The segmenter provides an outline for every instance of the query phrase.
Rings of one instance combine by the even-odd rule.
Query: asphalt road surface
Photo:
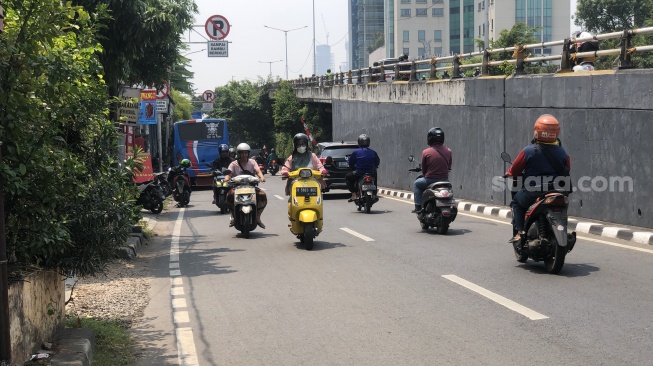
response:
[[[461,212],[445,237],[422,229],[411,211],[412,201],[382,197],[369,214],[358,212],[345,191],[335,191],[325,194],[323,232],[316,238],[314,251],[306,251],[288,229],[287,202],[280,177],[265,176],[269,180],[261,185],[267,192],[269,202],[262,218],[268,229],[255,229],[248,240],[228,226],[229,215],[220,215],[209,190],[194,191],[188,208],[174,208],[158,218],[159,244],[154,261],[156,276],[150,291],[151,300],[143,319],[133,331],[146,347],[139,365],[580,365],[653,365],[653,250],[650,246],[581,236],[559,275],[546,274],[543,263],[518,263],[507,240],[512,235],[508,220]]]

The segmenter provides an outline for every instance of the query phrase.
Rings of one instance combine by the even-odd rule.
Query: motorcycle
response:
[[[530,258],[536,262],[543,261],[547,272],[554,274],[559,273],[563,266],[567,254],[572,251],[576,242],[576,232],[567,233],[568,223],[567,209],[569,192],[565,190],[550,189],[543,192],[528,209],[525,216],[524,234],[519,242],[512,243],[517,262],[524,263]],[[504,152],[500,155],[505,163],[512,164],[510,156]],[[511,189],[512,198],[519,191],[515,189]],[[517,234],[513,227],[513,236]]]
[[[257,226],[257,209],[256,192],[255,187],[259,184],[259,179],[260,178],[248,175],[239,175],[231,179],[231,181],[234,187],[234,227],[241,232],[245,238],[249,238],[250,232],[254,230]]]
[[[172,194],[175,201],[178,202],[178,206],[181,207],[188,205],[190,200],[191,190],[191,185],[190,178],[187,172],[185,167],[181,166],[173,167],[169,168],[168,173],[168,183],[172,188]]]
[[[213,171],[213,195],[216,206],[220,209],[220,213],[223,214],[227,212],[226,196],[231,187],[230,183],[224,181],[225,175],[231,174],[231,170],[225,168],[223,169],[217,169]]]
[[[321,233],[323,225],[323,208],[322,201],[323,199],[320,182],[317,180],[322,177],[321,172],[307,168],[303,168],[290,172],[287,177],[281,179],[290,179],[290,198],[288,202],[288,217],[290,221],[290,231],[299,238],[306,250],[312,250],[314,246],[314,238]]]
[[[279,171],[279,167],[277,162],[278,161],[274,159],[272,160],[271,160],[268,166],[268,171],[274,176]]]
[[[436,229],[437,233],[443,235],[447,233],[450,225],[455,219],[457,215],[457,207],[454,197],[451,183],[446,182],[435,182],[429,185],[422,195],[421,206],[421,210],[416,214],[423,230],[427,230],[432,227]],[[421,165],[415,168],[408,171],[417,172],[421,172]],[[415,161],[414,157],[411,155],[409,161]],[[418,178],[423,177],[420,174]]]
[[[138,185],[138,189],[140,194],[136,202],[137,205],[142,205],[144,209],[150,210],[153,214],[158,214],[162,211],[163,207],[163,203],[165,199],[165,195],[161,189],[157,184],[156,181],[149,181]]]
[[[165,197],[167,197],[172,194],[172,190],[168,182],[168,173],[166,172],[162,172],[158,173],[154,173],[155,179],[155,180],[163,192]]]
[[[371,212],[371,208],[374,203],[378,202],[377,192],[377,188],[374,182],[374,177],[370,174],[365,173],[357,183],[358,196],[359,198],[353,201],[357,206],[357,210],[360,211],[365,207],[365,212],[369,214]]]

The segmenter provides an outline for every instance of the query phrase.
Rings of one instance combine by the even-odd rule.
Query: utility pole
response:
[[[316,62],[316,46],[315,27],[315,0],[313,0],[313,75],[317,75]]]
[[[271,79],[272,74],[271,69],[271,64],[274,63],[284,61],[282,60],[278,60],[276,61],[257,61],[260,63],[268,63],[270,67],[269,78]]]
[[[10,365],[11,363],[11,351],[10,326],[8,292],[8,263],[6,243],[5,232],[4,192],[4,183],[0,179],[0,278],[1,276],[0,304],[0,363]],[[2,160],[2,141],[0,141],[0,163]]]
[[[305,28],[307,28],[307,26],[292,29],[288,30],[284,30],[271,27],[264,25],[264,27],[275,30],[281,31],[285,33],[285,51],[286,59],[285,57],[286,63],[286,80],[288,80],[288,55],[287,50],[288,52],[287,40],[287,36],[288,32]]]

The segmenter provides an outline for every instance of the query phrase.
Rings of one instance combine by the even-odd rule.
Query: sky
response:
[[[317,45],[326,44],[328,31],[328,44],[332,45],[331,51],[334,55],[335,70],[346,58],[345,44],[348,38],[347,0],[221,0],[195,0],[200,12],[195,17],[195,29],[189,34],[185,34],[184,41],[205,42],[201,44],[189,44],[189,49],[186,53],[191,62],[190,70],[195,74],[192,82],[200,95],[204,90],[212,90],[217,86],[222,86],[233,80],[246,80],[257,81],[258,75],[266,79],[272,69],[273,78],[280,77],[285,79],[286,50],[284,32],[267,28],[265,26],[286,30],[307,26],[307,28],[287,32],[288,72],[289,79],[296,78],[300,74],[305,76],[313,74],[313,1],[315,5],[315,36]],[[208,38],[205,28],[206,20],[215,15],[220,15],[226,18],[230,24],[230,31],[224,40],[229,41],[228,57],[207,57],[206,42]],[[204,51],[188,54],[200,50]]]
[[[232,80],[246,80],[257,81],[258,75],[266,79],[271,69],[273,78],[280,77],[285,79],[286,55],[284,32],[263,27],[265,26],[286,30],[304,28],[287,32],[288,72],[289,79],[296,78],[301,74],[305,76],[313,74],[313,29],[315,29],[316,45],[327,44],[327,39],[334,57],[335,70],[339,70],[339,65],[347,60],[345,46],[348,39],[348,11],[347,0],[194,0],[200,10],[195,19],[193,31],[185,34],[183,39],[187,42],[203,42],[199,44],[190,44],[186,56],[191,60],[190,69],[194,74],[192,81],[198,94],[226,84]],[[205,28],[206,20],[215,15],[222,15],[230,24],[229,34],[223,39],[229,42],[228,57],[207,57],[206,43],[208,39]],[[571,13],[574,14],[577,0],[571,0]],[[313,23],[313,3],[315,7],[315,23]],[[578,27],[572,24],[570,32]]]

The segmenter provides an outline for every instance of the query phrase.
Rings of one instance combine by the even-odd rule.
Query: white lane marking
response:
[[[475,284],[461,278],[455,275],[443,275],[443,277],[483,296],[501,305],[526,317],[532,320],[537,320],[548,319],[548,317],[515,302],[495,293],[481,287]]]
[[[193,338],[193,333],[191,328],[177,328],[176,331],[178,352],[179,366],[199,366],[199,362],[196,353],[196,349]]]
[[[187,311],[175,311],[173,315],[175,324],[184,323],[188,323],[190,322],[189,317],[189,315]]]
[[[629,249],[646,253],[653,254],[653,250],[627,245],[609,242],[607,241],[591,238],[578,235],[577,238],[580,239],[625,249]],[[633,234],[634,241],[644,244],[648,244],[649,239],[653,234],[646,232],[637,232]],[[503,221],[484,217],[476,215],[459,212],[458,211],[458,215],[461,215],[489,221],[506,225],[513,225],[509,222]],[[389,199],[390,199],[409,204],[413,204],[413,202],[408,201],[400,199],[389,197],[383,197]],[[635,234],[639,234],[636,237]],[[568,219],[571,221],[573,219]]]
[[[179,311],[178,308],[187,308],[186,297],[173,297],[176,295],[183,294],[183,281],[181,277],[181,270],[179,264],[179,244],[185,208],[181,208],[173,230],[173,236],[171,241],[170,254],[171,298],[171,303],[173,311],[173,316],[175,324],[175,331],[178,353],[178,366],[199,366],[199,363],[193,337],[193,331],[191,327],[179,327],[179,323],[190,323],[189,316],[187,311]],[[173,270],[172,268],[179,268]]]
[[[278,198],[280,200],[284,200],[287,199],[278,195],[274,195],[274,197]]]
[[[371,238],[352,230],[348,228],[339,228],[342,230],[365,241],[370,242],[376,241],[375,240]]]

